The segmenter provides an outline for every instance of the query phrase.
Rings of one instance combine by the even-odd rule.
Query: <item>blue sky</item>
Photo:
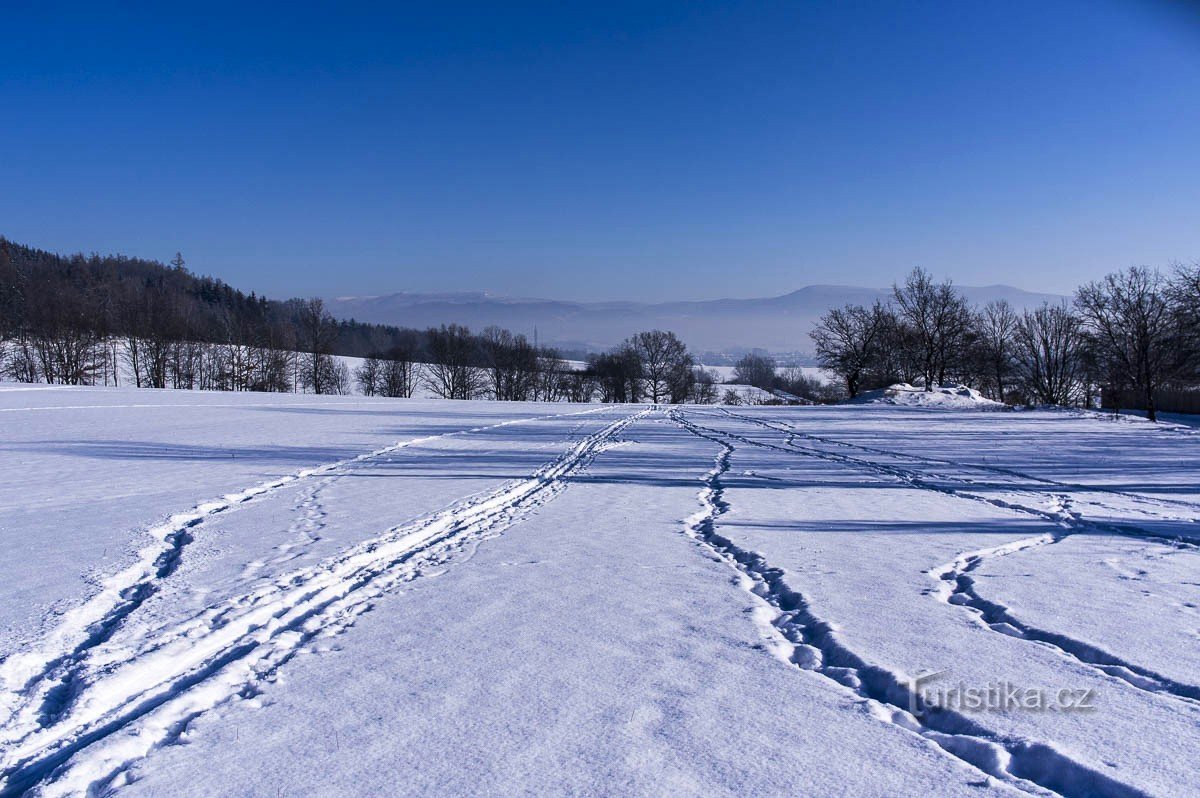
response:
[[[6,8],[0,63],[0,235],[56,251],[118,252],[166,260],[181,249],[193,269],[274,296],[463,290],[575,299],[679,299],[774,295],[816,282],[884,286],[917,264],[963,284],[1008,283],[1034,290],[1068,291],[1079,282],[1127,265],[1200,260],[1200,15],[1191,3],[1123,0],[1032,2],[646,2],[292,4],[284,10],[213,2],[167,11],[164,4],[13,4]]]

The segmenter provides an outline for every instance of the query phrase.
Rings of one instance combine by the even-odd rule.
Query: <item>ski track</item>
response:
[[[321,531],[325,528],[327,515],[321,497],[322,492],[339,481],[347,472],[332,474],[312,483],[301,493],[293,507],[294,521],[288,526],[294,540],[275,547],[279,554],[268,561],[255,561],[248,563],[243,572],[243,579],[250,578],[257,572],[267,565],[277,566],[298,558],[321,538]],[[564,437],[568,441],[575,439],[588,422],[583,420],[572,426]]]
[[[79,673],[91,652],[110,640],[123,621],[145,603],[178,567],[195,528],[212,517],[273,494],[307,479],[336,477],[337,472],[369,462],[403,449],[442,439],[487,431],[515,424],[602,412],[609,408],[594,408],[579,412],[509,420],[493,424],[411,439],[343,460],[312,467],[195,505],[190,510],[175,514],[146,532],[152,542],[139,551],[134,564],[102,580],[100,592],[62,615],[51,632],[28,650],[15,652],[0,663],[0,682],[5,690],[0,696],[0,711],[5,715],[5,727],[22,727],[35,719],[40,725],[52,724],[66,711],[79,689]]]
[[[446,561],[453,553],[509,527],[565,490],[568,479],[599,453],[620,443],[615,439],[625,428],[651,411],[643,410],[620,418],[580,442],[530,476],[453,505],[426,518],[399,525],[316,566],[304,568],[215,607],[167,633],[150,649],[98,666],[76,700],[60,718],[4,730],[5,749],[0,760],[0,796],[92,794],[114,786],[137,761],[186,734],[188,724],[198,716],[235,698],[252,699],[283,665],[316,638],[340,634],[378,598],[422,574],[423,569]]]
[[[49,796],[93,792],[117,786],[135,764],[157,748],[182,738],[194,718],[233,699],[253,699],[283,664],[324,637],[342,633],[381,596],[518,521],[566,488],[566,479],[615,443],[620,431],[650,410],[626,416],[592,435],[526,479],[460,502],[427,518],[400,525],[321,564],[295,572],[207,610],[162,633],[138,651],[107,652],[94,663],[87,660],[178,566],[195,527],[214,516],[308,478],[319,477],[297,499],[296,543],[280,545],[276,565],[300,555],[290,550],[318,541],[324,513],[318,493],[339,478],[338,471],[413,445],[509,425],[607,411],[598,407],[581,412],[520,419],[409,440],[345,460],[310,468],[205,502],[148,530],[155,542],[141,550],[134,565],[102,581],[102,592],[67,614],[38,650],[17,653],[0,663],[0,678],[10,691],[0,709],[11,709],[0,743],[0,798],[29,793]],[[980,623],[996,632],[1042,644],[1139,689],[1200,704],[1200,687],[1178,682],[1081,641],[1021,622],[1005,606],[980,596],[972,572],[989,559],[1050,545],[1080,531],[1102,531],[1188,549],[1200,547],[1151,535],[1135,527],[1085,521],[1062,494],[1051,511],[1025,506],[936,483],[908,469],[797,445],[796,438],[924,464],[966,467],[1068,490],[1109,493],[1153,506],[1200,507],[1197,503],[1061,482],[995,466],[958,463],[824,438],[725,410],[726,417],[788,435],[783,447],[700,425],[671,410],[670,417],[682,428],[721,447],[700,493],[701,510],[686,521],[686,533],[737,572],[739,584],[758,599],[755,615],[775,655],[794,666],[819,674],[856,693],[873,716],[925,738],[949,755],[1017,789],[1036,794],[1121,798],[1145,794],[1073,759],[1047,744],[999,736],[960,714],[936,707],[913,715],[913,692],[902,676],[869,663],[838,640],[834,626],[813,614],[805,597],[785,584],[784,573],[755,552],[742,549],[717,531],[717,519],[729,510],[722,483],[737,442],[833,462],[894,478],[910,486],[1031,515],[1055,523],[1060,530],[965,554],[930,571],[938,600],[971,609]],[[935,480],[970,485],[972,480],[929,473]],[[249,577],[265,563],[252,563],[243,575]]]
[[[827,678],[858,696],[873,717],[923,737],[952,757],[977,770],[1023,792],[1038,795],[1059,795],[1069,798],[1131,798],[1147,794],[1075,760],[1046,743],[997,735],[964,715],[939,707],[925,707],[919,715],[910,711],[917,699],[905,678],[882,667],[870,664],[838,639],[834,625],[814,615],[806,598],[786,584],[783,570],[770,565],[761,554],[738,546],[717,531],[718,519],[731,508],[724,498],[722,478],[729,469],[737,437],[692,423],[676,410],[670,416],[684,429],[721,447],[711,470],[705,475],[699,497],[703,509],[685,521],[688,534],[739,573],[739,584],[761,602],[755,613],[776,655],[796,667]]]
[[[998,546],[959,555],[954,561],[933,568],[927,573],[939,583],[931,593],[944,602],[972,610],[980,624],[993,631],[1048,646],[1063,656],[1139,690],[1162,695],[1200,706],[1200,686],[1178,681],[1145,667],[1119,657],[1093,644],[1022,621],[1005,605],[980,595],[977,584],[971,573],[988,560],[1055,544],[1074,534],[1095,530],[1129,536],[1177,548],[1196,549],[1194,545],[1146,534],[1142,532],[1088,521],[1072,510],[1070,496],[1054,496],[1057,509],[1048,511],[986,497],[941,485],[932,485],[914,473],[845,456],[791,446],[791,435],[804,435],[760,420],[727,412],[729,417],[790,435],[786,448],[708,428],[703,429],[754,445],[854,466],[896,478],[914,487],[1036,516],[1059,525],[1058,531],[1010,542]]]

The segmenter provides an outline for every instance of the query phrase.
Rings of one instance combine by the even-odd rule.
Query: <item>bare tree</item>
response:
[[[591,402],[595,396],[599,387],[597,375],[589,368],[583,369],[570,369],[565,372],[562,378],[563,391],[567,401],[579,403]]]
[[[1015,328],[1016,360],[1023,387],[1032,399],[1040,403],[1064,405],[1072,404],[1079,393],[1086,339],[1081,320],[1066,306],[1043,304],[1039,309],[1023,312]]]
[[[856,397],[862,388],[863,381],[874,364],[878,363],[882,339],[889,321],[889,312],[877,301],[871,309],[855,305],[832,309],[823,315],[810,335],[814,341],[818,361],[822,367],[842,378],[850,398]]]
[[[912,271],[902,286],[893,286],[893,293],[900,316],[913,333],[924,387],[931,392],[935,384],[943,384],[954,357],[962,351],[963,340],[969,328],[970,315],[965,301],[957,292],[949,280],[936,285],[927,272],[919,268]]]
[[[694,367],[691,391],[688,397],[689,402],[702,405],[715,403],[717,398],[717,385],[720,377],[714,372],[700,367]]]
[[[1168,287],[1168,296],[1171,303],[1180,335],[1176,345],[1180,367],[1180,378],[1194,383],[1200,380],[1200,313],[1200,261],[1187,267],[1180,265],[1176,266],[1174,275]]]
[[[776,361],[768,356],[750,353],[739,359],[735,365],[734,372],[734,379],[737,383],[752,385],[761,389],[769,390],[774,386],[776,375]]]
[[[1015,335],[1018,316],[1006,300],[998,300],[987,303],[975,316],[974,323],[975,346],[986,392],[994,400],[1003,401],[1009,388],[1014,362]]]
[[[378,391],[380,395],[395,398],[410,398],[417,383],[418,376],[413,347],[409,345],[399,345],[389,350],[384,357]]]
[[[669,400],[672,404],[676,404],[688,402],[694,394],[697,378],[697,370],[692,357],[684,351],[683,356],[676,359],[668,374],[668,381],[667,385]]]
[[[493,397],[498,400],[524,401],[537,391],[540,373],[539,353],[524,336],[495,326],[490,326],[484,330],[480,338],[480,347],[487,371]]]
[[[642,374],[647,392],[653,402],[658,403],[670,399],[672,382],[679,379],[680,373],[685,367],[689,374],[693,363],[685,345],[672,332],[657,330],[638,333],[629,340],[629,345],[637,353],[642,365]]]
[[[555,402],[562,400],[569,394],[568,376],[572,371],[557,349],[550,347],[541,347],[537,352],[532,394],[531,398],[538,401]]]
[[[76,287],[41,284],[30,290],[27,312],[31,330],[30,336],[31,350],[37,359],[37,370],[47,383],[83,385],[93,384],[101,342],[91,312],[94,306],[82,290]]]
[[[1177,316],[1167,295],[1166,284],[1160,273],[1141,267],[1133,267],[1082,287],[1077,291],[1075,302],[1087,330],[1093,337],[1102,366],[1111,375],[1138,391],[1145,402],[1148,420],[1156,421],[1155,394],[1163,383],[1178,373],[1183,363],[1177,345],[1181,332]]]
[[[427,332],[430,360],[426,370],[426,380],[431,390],[440,397],[448,399],[473,399],[485,390],[486,380],[482,369],[478,367],[479,354],[475,339],[467,328],[459,325],[444,325],[439,329],[430,328]]]
[[[589,356],[589,370],[596,378],[601,401],[607,403],[631,403],[639,401],[642,395],[642,382],[643,368],[641,358],[637,351],[630,343],[626,343],[614,350],[603,354]]]
[[[380,393],[380,389],[384,367],[383,362],[377,354],[366,357],[354,372],[354,378],[361,394],[365,396],[374,396]]]
[[[19,331],[5,345],[3,375],[18,382],[31,383],[36,383],[42,378],[38,363],[38,358],[32,337],[24,331]]]
[[[299,364],[299,379],[302,386],[316,394],[337,393],[342,372],[346,365],[334,360],[332,354],[337,335],[337,323],[325,308],[323,300],[316,298],[301,302],[298,317],[299,344],[302,352]]]
[[[351,391],[351,374],[348,366],[342,359],[333,359],[329,374],[328,388],[327,393],[337,395],[348,395]]]

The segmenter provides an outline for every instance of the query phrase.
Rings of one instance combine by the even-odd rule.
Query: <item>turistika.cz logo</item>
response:
[[[1094,710],[1095,688],[1064,687],[1052,688],[1028,686],[1001,680],[982,685],[968,685],[962,682],[948,683],[941,680],[950,670],[943,670],[920,675],[909,680],[909,709],[913,715],[918,716],[935,709],[972,713],[1025,711],[1030,712],[1084,712]]]

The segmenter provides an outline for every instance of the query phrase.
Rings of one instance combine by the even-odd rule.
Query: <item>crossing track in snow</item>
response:
[[[705,476],[700,495],[702,510],[687,520],[688,533],[739,573],[739,584],[769,608],[767,635],[774,640],[774,652],[789,664],[825,677],[858,695],[876,718],[925,738],[949,755],[1014,788],[1035,795],[1060,795],[1069,798],[1131,798],[1145,793],[1081,763],[1049,744],[998,735],[958,712],[936,706],[917,713],[910,711],[919,706],[908,682],[898,674],[869,663],[840,640],[829,622],[814,615],[805,596],[786,583],[784,571],[769,564],[761,554],[741,547],[719,532],[719,518],[731,509],[724,497],[723,478],[736,451],[737,436],[692,423],[679,411],[671,413],[678,426],[721,447],[712,468]]]
[[[842,464],[895,479],[917,488],[985,503],[1004,509],[1031,515],[1063,526],[1066,530],[1064,535],[1082,531],[1114,534],[1143,539],[1173,547],[1200,550],[1200,544],[1188,539],[1166,537],[1145,530],[1132,522],[1118,524],[1087,519],[1072,507],[1079,503],[1071,497],[1070,491],[1106,492],[1149,503],[1193,506],[1189,501],[1145,496],[1141,494],[1048,481],[1063,488],[1063,492],[1054,495],[1057,508],[1049,510],[1037,506],[1040,493],[1033,495],[1019,483],[1004,486],[1005,491],[1030,498],[1029,504],[992,498],[976,492],[978,488],[970,480],[941,474],[929,474],[909,468],[877,462],[873,460],[796,444],[796,440],[800,439],[871,451],[857,445],[811,435],[795,429],[790,425],[782,425],[725,410],[724,415],[732,419],[764,428],[787,436],[784,445],[773,445],[778,449]],[[930,459],[877,448],[876,453],[902,459],[926,460]],[[1190,512],[1187,516],[1172,515],[1170,519],[1194,524],[1196,516]],[[1009,475],[1037,482],[1046,481],[1013,471],[1006,471]],[[773,446],[759,441],[745,439],[752,445]],[[965,466],[995,470],[988,466]]]
[[[232,698],[250,695],[314,636],[340,633],[377,598],[418,575],[423,567],[443,559],[466,542],[498,533],[565,489],[567,479],[598,453],[614,445],[620,432],[649,410],[628,414],[584,439],[527,478],[462,501],[428,517],[400,525],[312,567],[300,569],[214,607],[176,627],[161,630],[141,648],[75,673],[74,700],[51,718],[40,712],[21,712],[0,731],[0,796],[19,795],[35,788],[41,794],[71,794],[102,788],[148,752],[178,736],[192,718]],[[288,477],[285,484],[362,459],[357,458]],[[401,445],[362,456],[376,457]]]
[[[954,478],[939,475],[936,485],[920,474],[897,467],[794,445],[793,436],[803,436],[792,428],[726,411],[727,417],[789,435],[784,445],[771,444],[712,428],[699,427],[707,432],[727,436],[747,444],[838,463],[897,479],[912,487],[968,500],[981,502],[1007,510],[1035,516],[1055,524],[1057,528],[1051,532],[960,555],[952,561],[931,568],[928,573],[936,582],[933,593],[939,600],[971,610],[983,626],[993,631],[1047,646],[1067,657],[1138,690],[1164,695],[1191,704],[1200,704],[1200,686],[1178,681],[1149,668],[1120,657],[1095,645],[1063,633],[1040,628],[1018,618],[1004,605],[981,595],[972,573],[988,560],[1055,544],[1073,534],[1091,532],[1125,535],[1172,547],[1196,550],[1196,544],[1159,537],[1124,525],[1117,526],[1089,521],[1073,510],[1070,495],[1054,496],[1055,509],[1049,510],[992,498],[947,484]]]
[[[1089,492],[1113,495],[1162,510],[1169,508],[1184,508],[1188,510],[1200,510],[1200,502],[1163,496],[1156,496],[1099,485],[1066,482],[1034,475],[1015,469],[984,463],[976,463],[933,457],[855,443],[828,436],[817,435],[797,428],[793,424],[759,419],[722,408],[722,412],[729,417],[795,436],[800,439],[847,449],[866,455],[877,455],[932,466],[949,466],[959,469],[982,472],[1005,478],[1012,478],[1042,486],[1047,486],[1065,492]],[[959,477],[960,481],[970,485],[973,480]],[[1020,487],[1018,482],[1013,487]]]

